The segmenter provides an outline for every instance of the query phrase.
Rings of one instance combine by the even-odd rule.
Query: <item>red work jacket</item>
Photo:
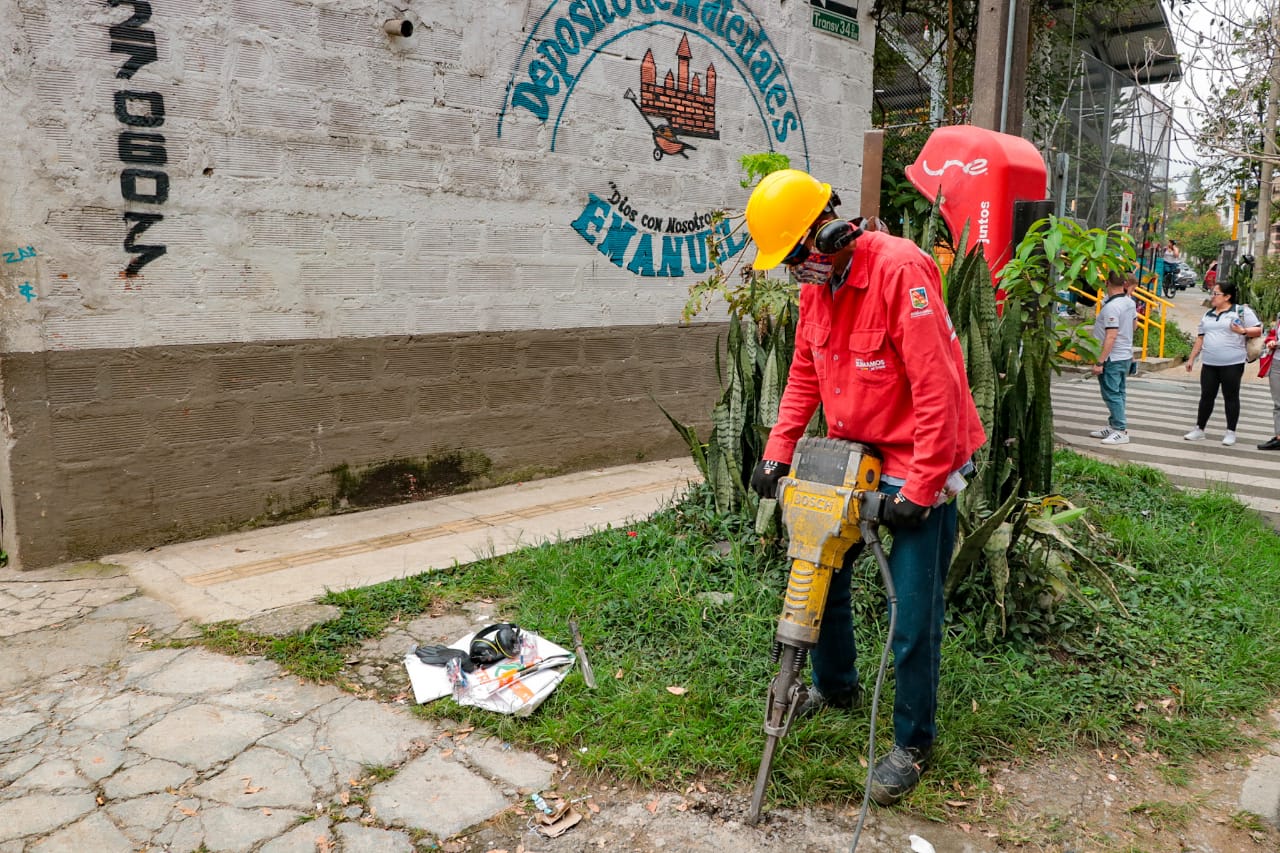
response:
[[[796,446],[820,401],[824,408],[829,436],[872,445],[884,456],[883,474],[906,481],[900,492],[912,502],[929,507],[941,497],[948,474],[960,468],[987,439],[969,389],[961,348],[942,298],[940,276],[934,261],[907,240],[881,232],[868,232],[858,238],[846,282],[833,293],[827,284],[802,285],[796,347],[777,422],[771,432],[763,457],[789,464]]]

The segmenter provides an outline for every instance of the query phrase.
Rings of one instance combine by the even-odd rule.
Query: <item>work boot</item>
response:
[[[918,784],[921,774],[927,767],[931,748],[911,748],[895,745],[894,750],[877,762],[871,775],[870,790],[870,798],[880,806],[889,806],[895,804]]]
[[[851,710],[861,706],[863,699],[863,691],[860,685],[855,685],[854,689],[849,693],[834,694],[830,696],[825,695],[814,686],[808,687],[808,697],[796,711],[795,717],[797,721],[810,716],[825,708],[832,708],[844,710]]]

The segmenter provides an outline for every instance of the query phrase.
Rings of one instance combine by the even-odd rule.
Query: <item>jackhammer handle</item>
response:
[[[868,539],[868,529],[873,531],[882,519],[887,495],[877,490],[858,491],[859,507],[859,521],[864,541]]]

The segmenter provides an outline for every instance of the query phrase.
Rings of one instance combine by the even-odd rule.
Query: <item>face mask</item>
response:
[[[802,239],[783,259],[781,263],[787,266],[796,266],[805,262],[810,255],[811,251]]]
[[[791,267],[792,274],[802,284],[826,284],[830,277],[833,265],[833,255],[825,254],[812,250],[807,252],[806,259],[797,265]]]

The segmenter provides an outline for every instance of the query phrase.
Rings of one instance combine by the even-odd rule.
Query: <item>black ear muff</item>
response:
[[[489,626],[476,633],[470,644],[470,660],[478,666],[485,666],[519,655],[521,643],[521,630],[513,623],[499,623]]]
[[[837,219],[826,223],[818,232],[814,241],[814,246],[816,250],[824,254],[833,254],[846,247],[863,234],[863,230],[859,226],[844,220]]]

